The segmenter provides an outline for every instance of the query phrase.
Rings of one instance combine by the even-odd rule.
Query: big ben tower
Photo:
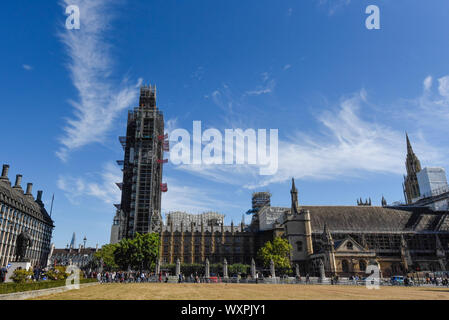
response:
[[[167,191],[167,185],[162,183],[163,164],[167,162],[163,159],[164,151],[168,151],[168,143],[167,138],[164,134],[164,118],[162,112],[156,107],[156,86],[141,86],[139,106],[128,113],[127,132],[126,137],[120,137],[120,141],[125,151],[124,160],[116,161],[123,166],[123,182],[117,184],[122,191],[121,204],[116,205],[117,211],[114,221],[116,228],[116,233],[115,237],[118,241],[124,238],[133,238],[137,232],[141,234],[159,232],[160,224],[162,220],[161,211],[161,193]]]

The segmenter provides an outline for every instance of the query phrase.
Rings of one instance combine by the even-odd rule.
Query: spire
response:
[[[75,231],[72,236],[72,238],[70,244],[70,248],[75,248],[76,244],[76,238]]]
[[[292,178],[292,182],[291,197],[291,213],[294,214],[298,214],[299,212],[298,193],[297,188],[296,190],[295,182],[294,178]]]
[[[383,207],[387,206],[387,202],[384,196],[382,194],[382,201],[381,202]]]
[[[407,152],[408,154],[412,154],[414,153],[409,139],[408,134],[406,131],[406,136],[407,148]]]
[[[404,191],[407,203],[410,204],[412,203],[414,199],[419,198],[420,194],[419,186],[417,178],[417,173],[421,171],[421,164],[418,158],[413,151],[407,132],[406,134],[407,150],[406,163],[406,167],[407,175],[404,179]]]
[[[325,223],[324,226],[322,237],[323,240],[327,243],[331,243],[333,241],[332,236],[329,229],[328,228],[327,223]]]

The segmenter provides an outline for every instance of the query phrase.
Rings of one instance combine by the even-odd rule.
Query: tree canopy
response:
[[[266,242],[264,246],[259,249],[258,253],[258,257],[266,268],[270,267],[271,260],[273,260],[276,269],[291,270],[290,258],[290,254],[292,247],[287,240],[280,237],[276,237],[272,242],[270,241]]]
[[[134,239],[124,239],[117,244],[115,246],[113,253],[115,264],[123,270],[130,268],[134,270],[147,270],[152,269],[155,265],[159,252],[160,239],[158,234],[156,233],[141,234],[137,233]]]

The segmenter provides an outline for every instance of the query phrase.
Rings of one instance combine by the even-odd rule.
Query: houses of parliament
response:
[[[155,136],[150,140],[135,140],[140,134],[129,133],[130,128],[136,130],[135,126],[128,126],[128,135],[132,137],[129,149],[124,139],[126,169],[123,190],[129,190],[122,198],[127,207],[118,205],[111,236],[112,244],[129,235],[131,231],[144,228],[138,221],[145,222],[145,232],[159,232],[161,240],[160,253],[161,264],[175,263],[178,259],[183,263],[204,263],[207,258],[212,263],[224,262],[250,264],[252,259],[256,259],[258,250],[267,241],[279,236],[287,239],[292,247],[290,258],[292,265],[299,265],[301,274],[319,275],[319,264],[324,264],[326,275],[364,275],[367,265],[376,265],[380,268],[382,276],[400,275],[415,271],[445,271],[449,269],[448,257],[449,245],[448,188],[441,168],[422,168],[407,135],[407,148],[406,173],[403,186],[406,203],[389,205],[384,198],[381,206],[375,206],[369,201],[359,201],[353,206],[306,206],[301,204],[298,190],[293,178],[290,191],[291,203],[284,207],[272,206],[269,192],[257,192],[252,195],[251,224],[245,224],[244,219],[238,224],[224,225],[224,215],[213,212],[196,215],[180,212],[169,213],[165,222],[161,219],[159,194],[168,187],[161,183],[162,170],[159,165],[164,162],[162,158],[144,158],[135,150],[144,145],[155,148],[153,155],[161,157],[164,141]],[[146,87],[141,91],[141,105],[132,115],[140,114],[142,118],[137,123],[142,126],[145,122],[151,130],[157,130],[159,135],[163,122],[155,105],[155,89]],[[139,184],[151,190],[152,197],[147,197],[141,202],[146,210],[146,217],[140,216]],[[139,166],[145,167],[146,176],[134,178],[131,172],[140,173]],[[151,181],[152,171],[158,181]],[[146,163],[139,163],[140,159],[145,159]]]

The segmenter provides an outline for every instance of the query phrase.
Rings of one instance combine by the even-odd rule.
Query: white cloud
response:
[[[33,67],[27,64],[23,64],[22,66],[24,70],[29,71],[33,70]]]
[[[286,64],[283,68],[283,70],[287,70],[291,68],[292,66],[290,64]]]
[[[439,93],[442,97],[449,98],[449,76],[445,76],[439,79],[438,78],[439,85],[438,89]]]
[[[402,101],[403,105],[400,110],[403,117],[413,121],[419,127],[421,131],[426,131],[427,135],[435,137],[438,136],[440,140],[449,134],[449,128],[447,125],[447,121],[449,121],[449,75],[438,78],[438,85],[437,90],[433,89],[433,80],[432,76],[426,77],[423,83],[423,93],[417,99],[406,100]]]
[[[318,3],[321,6],[325,6],[327,7],[328,15],[331,16],[335,14],[338,10],[346,6],[350,5],[351,1],[352,0],[319,0]]]
[[[258,175],[259,167],[246,165],[242,166],[234,165],[207,165],[183,166],[177,168],[213,181],[253,188],[266,186],[272,183],[279,183],[287,181],[293,177],[300,179],[334,179],[342,177],[358,177],[368,173],[385,173],[401,175],[404,171],[405,143],[405,133],[400,129],[362,117],[362,111],[370,106],[366,91],[362,90],[352,96],[343,99],[334,111],[328,110],[321,113],[317,119],[322,126],[321,130],[312,135],[298,131],[286,139],[279,141],[279,168],[276,175],[265,177]],[[419,150],[427,155],[427,160],[438,160],[442,158],[441,153],[417,134],[414,144],[415,150]]]
[[[111,205],[115,203],[120,203],[121,197],[121,192],[115,183],[122,181],[122,173],[118,166],[117,166],[112,163],[105,164],[101,173],[96,174],[94,178],[90,177],[75,177],[68,175],[60,175],[57,181],[57,185],[60,190],[64,191],[65,196],[67,197],[72,204],[79,204],[82,199],[86,197],[91,197],[99,199],[105,203]]]
[[[248,91],[245,92],[245,95],[250,96],[256,96],[264,94],[272,93],[276,85],[276,81],[273,79],[272,79],[268,81],[268,77],[267,79],[263,81],[267,82],[264,85],[260,86],[257,87],[257,89]]]
[[[427,76],[423,82],[423,86],[425,91],[431,90],[430,89],[432,85],[432,82],[433,80],[431,76]]]
[[[166,213],[174,211],[185,211],[191,213],[199,213],[216,210],[219,206],[220,201],[211,197],[211,192],[198,186],[189,186],[183,180],[182,182],[172,178],[166,178],[165,180],[168,185],[168,192],[162,194],[162,211]]]
[[[67,124],[64,128],[64,135],[59,140],[62,145],[56,154],[63,161],[67,160],[68,154],[72,151],[94,142],[103,142],[105,135],[110,128],[120,111],[129,107],[136,101],[139,86],[141,81],[136,85],[130,85],[126,79],[117,85],[112,79],[113,63],[109,51],[110,45],[104,38],[105,34],[110,28],[112,5],[117,1],[95,0],[81,0],[76,3],[80,9],[81,30],[72,30],[64,29],[60,36],[69,58],[68,68],[72,82],[78,92],[78,101],[69,101],[74,109],[74,116],[67,120]],[[69,0],[62,2],[64,8],[73,3]]]

